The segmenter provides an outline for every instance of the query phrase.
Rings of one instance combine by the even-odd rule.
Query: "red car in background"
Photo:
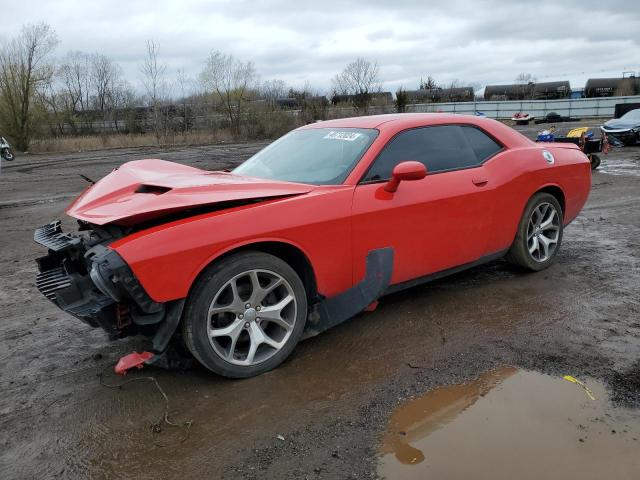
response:
[[[504,124],[486,118],[441,114],[397,114],[332,120],[309,125],[290,132],[230,172],[211,172],[160,160],[145,160],[126,163],[86,190],[66,211],[79,222],[79,234],[65,234],[57,221],[36,230],[35,239],[50,250],[39,262],[38,289],[59,307],[95,327],[102,327],[113,339],[141,333],[152,338],[151,352],[143,358],[162,363],[172,339],[179,338],[198,361],[213,372],[230,377],[250,377],[274,368],[290,354],[300,339],[331,327],[364,310],[383,295],[504,256],[512,262],[535,272],[551,265],[562,242],[563,228],[577,216],[589,195],[591,180],[590,162],[575,144],[535,143]]]

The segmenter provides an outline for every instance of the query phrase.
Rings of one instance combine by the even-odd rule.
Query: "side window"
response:
[[[479,164],[478,158],[475,151],[471,147],[467,138],[460,127],[455,125],[445,125],[412,129],[400,133],[386,145],[365,177],[364,181],[386,180],[391,177],[391,172],[396,165],[404,161],[419,161],[425,165],[429,173],[471,167]]]
[[[465,126],[460,126],[461,129],[475,153],[477,158],[480,163],[502,150],[502,146],[495,141],[481,130],[477,128]]]

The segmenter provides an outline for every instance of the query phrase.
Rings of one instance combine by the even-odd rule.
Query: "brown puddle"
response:
[[[390,420],[380,453],[379,475],[387,479],[451,479],[474,478],[509,479],[571,478],[588,479],[640,479],[640,412],[611,407],[604,386],[592,381],[584,382],[596,399],[591,401],[583,387],[560,378],[506,367],[482,375],[472,383],[439,388],[396,409]]]

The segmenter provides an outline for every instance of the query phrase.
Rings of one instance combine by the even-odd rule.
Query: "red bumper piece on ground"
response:
[[[140,353],[134,352],[124,356],[120,358],[118,362],[115,367],[115,373],[119,375],[125,375],[127,371],[135,367],[139,368],[143,368],[143,365],[154,357],[153,353],[144,351]]]
[[[378,306],[379,302],[376,300],[367,306],[364,311],[367,312],[372,312],[376,310]]]

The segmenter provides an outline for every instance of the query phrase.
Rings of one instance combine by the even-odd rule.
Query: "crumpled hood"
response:
[[[66,213],[75,218],[99,225],[113,223],[130,225],[187,209],[237,201],[263,199],[304,194],[312,191],[315,187],[310,185],[276,181],[241,176],[229,173],[207,171],[163,160],[150,159],[129,162],[116,169],[92,186],[88,188],[67,208]]]

